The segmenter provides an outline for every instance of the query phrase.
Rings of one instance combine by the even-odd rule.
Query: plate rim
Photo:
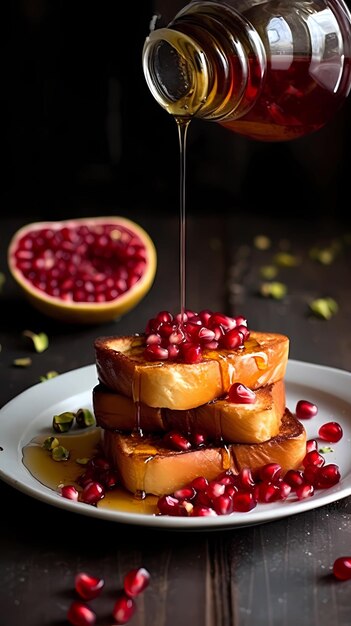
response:
[[[27,427],[19,439],[13,436],[17,443],[16,448],[12,447],[9,451],[3,449],[0,453],[0,479],[17,490],[33,498],[53,506],[76,513],[117,523],[169,530],[222,530],[240,528],[274,521],[321,507],[351,495],[351,472],[336,485],[308,499],[300,501],[289,501],[259,505],[248,513],[236,513],[227,516],[207,517],[192,517],[186,518],[119,511],[95,507],[63,498],[56,492],[41,483],[31,475],[22,463],[19,472],[8,471],[3,467],[6,454],[19,457],[24,443],[25,434],[39,415],[32,415]],[[61,400],[64,404],[71,397],[80,393],[89,393],[98,381],[96,365],[92,363],[63,373],[43,383],[39,382],[24,390],[0,408],[0,447],[3,422],[17,405],[36,395],[40,405],[47,404],[44,400],[47,395],[51,396],[53,404]],[[311,378],[320,375],[331,375],[336,386],[342,388],[342,399],[351,404],[351,384],[345,386],[345,381],[351,383],[351,372],[345,369],[289,358],[285,378],[287,385],[296,384],[311,386],[318,392],[318,388],[306,379],[307,372]],[[65,387],[68,378],[70,382],[70,396],[56,399],[61,387]],[[27,482],[20,481],[20,471],[27,472]],[[40,389],[41,393],[35,394]]]

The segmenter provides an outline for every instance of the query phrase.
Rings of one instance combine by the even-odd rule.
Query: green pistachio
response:
[[[335,252],[330,248],[320,248],[314,247],[309,252],[311,259],[317,261],[323,265],[329,265],[334,261],[335,257]]]
[[[287,289],[286,285],[280,282],[265,282],[261,284],[260,291],[261,295],[265,297],[271,297],[277,300],[281,300],[285,297],[287,293]]]
[[[274,260],[275,264],[281,267],[295,267],[300,264],[300,259],[296,256],[290,253],[286,252],[280,252],[275,255]]]
[[[337,302],[332,298],[329,297],[325,298],[318,298],[312,301],[309,305],[310,310],[314,315],[323,319],[329,320],[337,313],[339,308]]]
[[[58,372],[54,371],[49,371],[44,375],[40,376],[40,382],[44,382],[53,378],[59,375]]]
[[[333,452],[334,450],[330,446],[326,446],[321,448],[320,447],[319,452],[323,454]]]
[[[47,438],[46,438],[43,443],[42,446],[44,449],[51,451],[58,446],[59,446],[59,441],[56,437],[52,436],[51,436]]]
[[[64,447],[61,445],[59,445],[52,450],[52,459],[55,461],[65,461],[69,459],[70,454],[68,450]]]
[[[61,433],[68,432],[71,428],[73,424],[74,420],[75,414],[71,412],[64,412],[60,414],[54,415],[53,420],[53,429],[57,432]]]
[[[48,348],[49,343],[47,335],[43,333],[36,334],[31,331],[27,330],[23,332],[23,336],[30,338],[32,341],[36,352],[40,353],[44,351]]]
[[[17,367],[27,367],[31,365],[32,363],[32,359],[29,357],[25,357],[21,358],[18,358],[14,359],[13,364]]]
[[[277,276],[278,272],[278,270],[276,266],[272,265],[265,265],[267,266],[262,266],[260,269],[260,276],[266,280],[271,280]]]
[[[94,416],[89,409],[84,408],[80,408],[75,414],[77,426],[80,428],[86,428],[90,426],[95,425],[95,420]]]
[[[76,461],[79,465],[87,465],[89,463],[90,459],[89,457],[86,457],[82,458],[77,458]]]

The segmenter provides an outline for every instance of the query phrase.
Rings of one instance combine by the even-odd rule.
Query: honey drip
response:
[[[54,461],[51,457],[51,453],[43,448],[42,444],[46,437],[51,436],[52,432],[35,437],[22,449],[23,463],[32,476],[43,485],[58,493],[58,497],[62,497],[59,493],[60,486],[67,484],[73,484],[80,492],[81,488],[76,482],[77,478],[84,472],[84,465],[78,464],[77,459],[92,458],[99,449],[101,441],[101,429],[95,427],[82,433],[61,434],[59,437],[60,443],[70,451],[70,458],[66,461]],[[97,508],[115,510],[113,511],[154,515],[158,514],[157,505],[158,497],[141,493],[133,494],[122,488],[115,488],[106,492],[104,498],[98,502]]]

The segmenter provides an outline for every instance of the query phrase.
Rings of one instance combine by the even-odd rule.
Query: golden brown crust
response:
[[[246,443],[257,443],[265,441],[278,434],[285,407],[285,384],[283,380],[260,388],[256,392],[256,402],[252,404],[238,404],[230,402],[227,397],[187,411],[180,411],[150,407],[141,403],[138,409],[131,398],[110,391],[99,383],[93,390],[93,406],[97,424],[103,428],[132,432],[138,425],[145,432],[162,432],[176,429],[183,433],[203,433],[211,440],[223,440],[227,443],[237,442]]]
[[[132,493],[141,492],[158,496],[171,493],[187,484],[197,476],[203,476],[211,481],[223,471],[229,469],[237,473],[244,467],[248,467],[255,471],[268,462],[276,462],[282,465],[283,471],[299,468],[306,453],[306,433],[303,426],[290,411],[286,409],[279,434],[267,442],[258,444],[233,444],[220,447],[210,446],[185,452],[172,451],[163,444],[161,437],[151,436],[141,438],[136,435],[127,435],[111,431],[103,431],[103,446],[106,455],[118,471],[124,487]]]
[[[144,340],[142,336],[108,337],[97,338],[94,344],[98,380],[111,390],[117,392],[149,406],[181,410],[188,410],[210,402],[226,394],[233,382],[240,382],[254,389],[270,384],[284,378],[288,359],[289,339],[284,335],[251,331],[250,338],[245,344],[245,348],[232,351],[204,351],[204,360],[196,364],[188,364],[163,361],[149,362],[143,358]]]

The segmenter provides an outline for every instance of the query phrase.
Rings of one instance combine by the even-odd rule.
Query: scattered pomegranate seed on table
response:
[[[135,612],[137,607],[134,598],[144,592],[150,582],[151,577],[149,571],[144,567],[130,569],[125,575],[123,581],[123,587],[112,608],[112,617],[114,621],[113,626],[117,626],[125,624],[131,619]],[[85,572],[80,572],[75,575],[74,587],[76,592],[82,600],[89,601],[93,600],[100,595],[105,585],[104,578],[93,576]],[[67,613],[67,619],[72,626],[93,626],[96,621],[96,613],[88,606],[86,602],[75,600],[70,606]]]
[[[96,622],[96,616],[95,612],[90,609],[87,605],[82,602],[78,601],[74,601],[69,608],[67,614],[67,618],[69,622],[72,626],[93,626]]]
[[[333,568],[333,573],[335,577],[339,580],[343,581],[351,579],[351,556],[343,556],[338,558],[334,561]]]
[[[99,596],[104,586],[104,579],[92,576],[85,572],[81,572],[76,575],[75,580],[75,589],[78,595],[82,598],[86,600],[90,600],[95,598]]]
[[[116,626],[125,624],[131,619],[134,614],[136,609],[136,605],[134,599],[130,597],[125,594],[121,594],[119,598],[117,599],[113,608],[112,614],[115,621]]]
[[[130,597],[134,597],[138,595],[144,591],[149,584],[150,580],[150,574],[145,568],[141,567],[139,568],[135,568],[131,570],[125,575],[123,585],[125,593]]]

